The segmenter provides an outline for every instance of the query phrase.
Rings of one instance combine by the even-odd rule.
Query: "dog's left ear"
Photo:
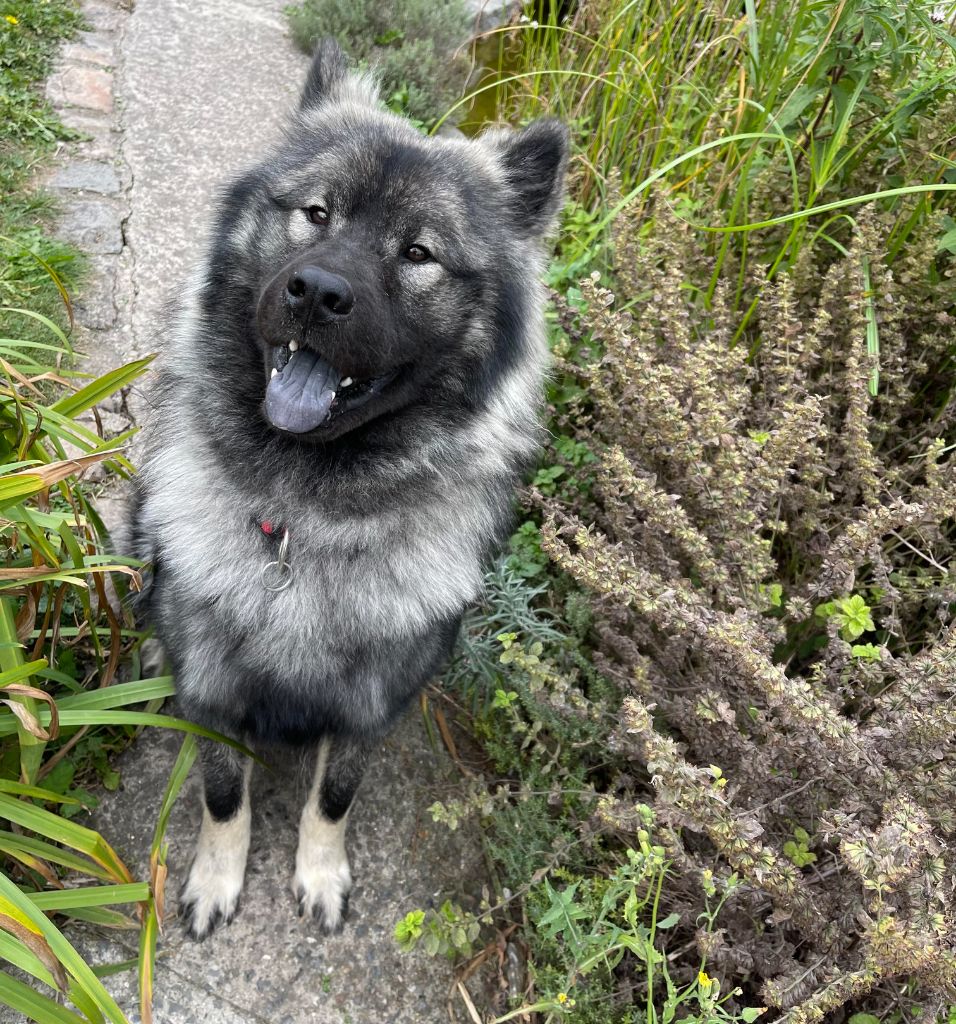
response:
[[[553,227],[564,200],[564,188],[569,146],[568,128],[558,119],[544,118],[533,122],[522,130],[490,133],[485,138],[497,152],[512,193],[512,213],[515,225],[521,233],[531,237],[545,236]]]
[[[329,101],[344,99],[349,99],[374,105],[377,99],[377,90],[372,79],[351,70],[348,58],[335,39],[328,37],[318,41],[300,100],[300,110],[304,112],[316,108]]]

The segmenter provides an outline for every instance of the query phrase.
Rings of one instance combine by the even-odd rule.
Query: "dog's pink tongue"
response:
[[[270,423],[280,429],[295,433],[304,433],[319,427],[328,417],[341,377],[339,373],[316,354],[306,349],[298,349],[292,356],[282,371],[272,377],[267,387],[265,399],[265,414]]]

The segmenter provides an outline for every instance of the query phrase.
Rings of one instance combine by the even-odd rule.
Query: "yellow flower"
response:
[[[9,24],[14,25],[18,25],[18,20],[15,16],[11,15],[5,15],[5,19]]]
[[[567,1002],[568,998],[566,993],[560,992],[557,997],[558,1002],[563,1005]]]
[[[709,989],[713,983],[713,980],[705,971],[701,970],[698,975],[698,983],[701,988]]]

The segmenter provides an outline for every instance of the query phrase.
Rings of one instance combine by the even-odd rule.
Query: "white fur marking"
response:
[[[314,242],[316,234],[315,226],[309,220],[305,210],[297,210],[292,212],[288,222],[288,234],[290,242],[297,246],[306,246]],[[309,204],[313,206],[322,204]]]
[[[351,887],[351,874],[345,847],[347,813],[336,823],[321,815],[319,794],[328,758],[328,742],[320,744],[314,781],[301,817],[293,890],[300,902],[301,911],[306,915],[315,915],[326,932],[338,931],[343,922],[343,902]]]
[[[218,823],[204,806],[202,824],[188,878],[180,898],[181,906],[190,905],[190,930],[196,938],[204,938],[219,922],[228,922],[236,911],[243,883],[251,832],[251,812],[248,791],[248,773],[248,767],[245,776],[243,800],[239,810],[233,819]]]

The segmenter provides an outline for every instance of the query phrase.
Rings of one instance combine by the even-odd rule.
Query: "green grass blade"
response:
[[[956,191],[956,184],[939,183],[898,187],[846,198],[762,221],[745,224],[719,227],[710,225],[689,223],[696,229],[714,233],[736,233],[753,231],[808,218],[819,214],[851,207],[878,200],[927,193]]]
[[[111,976],[133,969],[137,966],[138,960],[133,958],[111,964],[99,965],[93,968],[97,976],[101,978]]]
[[[85,711],[114,709],[125,705],[142,702],[174,695],[175,689],[172,676],[163,676],[150,679],[118,684],[100,689],[69,696],[58,700],[57,705],[61,711]]]
[[[152,1007],[154,987],[156,949],[159,927],[158,917],[155,902],[151,898],[140,934],[139,954],[137,962],[137,969],[140,998],[140,1015],[143,1020],[152,1020]]]
[[[38,799],[45,802],[73,805],[81,805],[81,801],[71,797],[38,787],[0,778],[0,793],[8,793],[33,799]]]
[[[73,417],[95,405],[139,377],[155,357],[149,356],[131,362],[96,379],[75,393],[57,401],[51,408],[64,417]]]
[[[110,872],[110,876],[123,883],[132,882],[129,871],[112,848],[99,833],[30,804],[0,793],[0,816],[47,839],[63,844],[86,855]]]
[[[66,911],[75,908],[110,906],[123,903],[142,902],[149,898],[149,885],[145,882],[99,886],[90,886],[76,889],[54,890],[43,892],[26,894],[36,907],[45,912],[54,911]]]
[[[59,930],[52,923],[10,879],[0,872],[0,893],[26,915],[39,930],[62,965],[78,984],[95,1002],[112,1024],[129,1024],[126,1017],[91,969]]]
[[[872,364],[868,384],[870,396],[877,397],[880,379],[879,361],[880,347],[878,322],[870,270],[869,259],[865,254],[862,258],[862,272],[864,288],[867,352],[871,359]]]
[[[42,1024],[89,1024],[88,1019],[80,1016],[68,1010],[53,1000],[20,981],[14,979],[5,972],[0,971],[0,1003],[20,1012],[29,1020]]]
[[[141,927],[139,922],[125,913],[104,907],[83,907],[81,908],[71,908],[67,913],[70,918],[87,922],[100,926],[116,930],[131,931],[138,931]]]
[[[154,832],[151,848],[152,853],[156,854],[161,847],[172,809],[198,753],[198,746],[194,737],[187,734],[184,739],[175,763],[170,773]]]
[[[3,671],[0,675],[0,685],[6,685],[32,675],[35,670],[33,665],[24,663],[23,652],[18,640],[15,621],[16,613],[14,602],[8,598],[0,598],[0,667]],[[19,745],[19,758],[21,778],[28,785],[36,781],[46,744],[45,740],[32,734],[27,727],[10,711],[9,715],[14,719]],[[38,712],[38,701],[28,695],[16,694],[4,694],[11,702],[21,706],[28,715],[35,719]]]
[[[11,935],[0,931],[0,958],[27,973],[52,989],[56,989],[55,980],[36,955]],[[68,986],[68,996],[92,1024],[102,1024],[103,1016],[96,1005],[74,982]]]
[[[81,726],[100,725],[124,725],[143,726],[150,725],[189,733],[223,743],[261,763],[265,763],[243,744],[224,735],[191,722],[165,715],[143,712],[104,710],[62,710],[59,717],[61,729]],[[16,731],[16,720],[10,712],[0,716],[0,736],[9,735]],[[42,708],[36,714],[42,724],[49,720],[49,711]]]
[[[4,306],[0,308],[0,313],[12,313],[25,316],[42,324],[46,327],[55,335],[62,345],[61,351],[71,352],[72,350],[67,336],[64,332],[56,323],[46,316],[38,312],[26,308],[18,307]]]
[[[0,687],[21,681],[35,674],[40,670],[46,668],[48,664],[45,658],[37,660],[0,672]],[[20,646],[18,641],[11,641],[5,636],[3,642],[16,647]]]
[[[107,881],[114,877],[112,873],[98,864],[87,860],[68,850],[31,836],[24,836],[7,831],[0,830],[0,851],[14,856],[21,852],[67,868],[71,870]]]

